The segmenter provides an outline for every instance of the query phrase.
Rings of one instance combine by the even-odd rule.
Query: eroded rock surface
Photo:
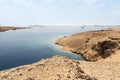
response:
[[[75,34],[65,37],[61,38],[56,41],[56,44],[58,44],[62,46],[62,49],[64,49],[72,52],[75,53],[83,55],[83,57],[87,60],[92,61],[96,61],[101,59],[106,58],[112,55],[116,54],[116,51],[120,51],[120,28],[112,28],[114,29],[110,28],[112,29],[100,30],[91,31],[80,33]]]
[[[83,71],[85,70],[82,70],[80,66],[80,62],[78,61],[72,60],[65,57],[55,56],[54,57],[39,61],[39,62],[29,65],[19,67],[8,70],[2,71],[0,73],[0,80],[98,80],[95,78],[90,76]]]
[[[105,61],[90,62],[75,60],[70,59],[65,57],[57,56],[55,56],[50,58],[42,60],[33,64],[22,66],[15,68],[3,71],[0,72],[0,80],[120,80],[120,62],[103,62]]]

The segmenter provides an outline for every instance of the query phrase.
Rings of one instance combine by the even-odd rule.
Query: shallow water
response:
[[[11,68],[18,66],[32,63],[40,60],[46,58],[50,57],[54,55],[57,55],[66,56],[72,59],[80,60],[84,60],[83,59],[80,55],[74,54],[70,52],[61,51],[58,45],[54,44],[55,40],[58,38],[68,35],[80,32],[82,32],[90,30],[102,29],[106,27],[86,27],[82,29],[81,27],[46,27],[40,28],[36,27],[31,29],[18,30],[14,31],[0,32],[0,70],[3,70]]]

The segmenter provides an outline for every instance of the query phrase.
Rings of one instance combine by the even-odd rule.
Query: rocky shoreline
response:
[[[8,70],[0,71],[0,80],[120,80],[120,63],[118,62],[103,62],[105,61],[90,62],[75,60],[70,59],[66,57],[58,56],[53,56],[53,57],[46,59],[44,59],[35,63],[28,65],[18,67],[14,68]]]
[[[0,80],[98,80],[94,77],[92,77],[87,74],[83,71],[79,65],[80,65],[80,62],[78,61],[72,60],[68,58],[64,57],[57,56],[53,56],[53,57],[46,59],[40,61],[33,64],[28,65],[15,68],[9,70],[1,71],[0,74]]]
[[[2,71],[0,71],[0,80],[120,80],[120,38],[120,28],[114,28],[110,29],[100,30],[91,31],[80,33],[75,34],[68,36],[66,36],[57,40],[56,43],[57,44],[61,45],[64,50],[70,51],[78,54],[82,54],[85,58],[88,61],[73,60],[66,57],[60,56],[54,56],[50,58],[44,59],[32,64],[22,66],[6,70]]]
[[[7,31],[12,30],[25,29],[29,29],[26,27],[18,27],[6,26],[0,26],[0,32],[4,32]]]
[[[68,36],[66,36],[57,40],[56,39],[56,44],[60,45],[61,47],[62,45],[62,50],[64,50],[71,51],[71,52],[83,55],[84,58],[89,61],[97,61],[101,59],[106,59],[106,58],[114,55],[118,53],[116,52],[120,52],[120,28],[112,28],[114,29],[99,30],[91,31],[80,33],[75,34]]]

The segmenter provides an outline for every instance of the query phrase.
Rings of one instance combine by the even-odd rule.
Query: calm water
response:
[[[80,28],[82,27],[57,27],[59,28],[53,27],[45,27],[43,28],[36,28],[24,30],[9,31],[5,32],[0,32],[0,70],[3,70],[11,68],[22,65],[28,64],[41,60],[41,59],[50,57],[54,55],[57,55],[66,56],[70,58],[79,60],[83,60],[84,59],[80,56],[79,55],[68,52],[61,51],[58,45],[54,44],[55,40],[58,38],[75,33],[82,32],[86,31],[91,30],[101,29],[105,27],[86,27],[82,29]]]

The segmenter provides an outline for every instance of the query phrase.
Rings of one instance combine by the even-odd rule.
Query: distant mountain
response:
[[[42,25],[31,25],[28,27],[45,27]]]
[[[120,27],[120,25],[84,25],[81,27]]]

